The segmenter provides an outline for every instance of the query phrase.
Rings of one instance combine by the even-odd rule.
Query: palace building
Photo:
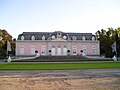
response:
[[[92,33],[69,33],[60,31],[57,31],[53,32],[24,32],[21,34],[19,34],[16,43],[16,55],[19,56],[32,56],[36,54],[36,52],[40,55],[45,55],[60,56],[64,56],[69,54],[70,55],[80,55],[82,51],[87,55],[100,55],[100,48],[99,43],[100,43]]]

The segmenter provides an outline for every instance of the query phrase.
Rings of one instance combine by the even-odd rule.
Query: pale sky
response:
[[[12,38],[17,38],[17,36],[23,32],[52,32],[56,31],[71,32],[88,33],[91,33],[96,34],[94,33],[98,30],[105,29],[111,27],[116,28],[120,27],[120,0],[0,0],[0,29],[5,29],[14,37]]]

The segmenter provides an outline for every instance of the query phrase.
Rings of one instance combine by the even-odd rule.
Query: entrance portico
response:
[[[67,47],[66,46],[62,48],[61,46],[55,47],[54,45],[51,50],[51,55],[54,56],[62,56],[67,55]]]

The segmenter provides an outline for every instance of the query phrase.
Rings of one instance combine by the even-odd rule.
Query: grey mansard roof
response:
[[[24,40],[31,40],[31,37],[34,36],[35,38],[35,40],[42,40],[43,35],[45,38],[45,40],[50,40],[53,35],[56,37],[57,37],[57,33],[60,33],[56,31],[54,32],[24,32],[21,34],[19,34],[17,40],[21,40],[22,35],[24,38]],[[95,34],[94,36],[92,33],[73,33],[59,32],[61,33],[61,37],[66,36],[67,38],[66,39],[70,38],[68,39],[73,40],[73,36],[77,37],[76,38],[76,40],[82,40],[83,36],[84,36],[86,40],[92,40],[92,37],[95,37],[96,40]]]

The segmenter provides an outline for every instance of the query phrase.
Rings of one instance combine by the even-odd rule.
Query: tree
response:
[[[105,54],[106,57],[113,57],[112,48],[111,50],[111,46],[116,40],[117,46],[118,55],[120,55],[120,37],[119,39],[120,33],[120,28],[116,29],[114,29],[111,27],[112,28],[108,28],[108,30],[106,30],[102,29],[97,31],[96,34],[97,38],[100,42],[100,54]]]
[[[7,41],[9,41],[11,45],[12,51],[9,53],[14,54],[15,54],[15,43],[16,39],[13,39],[12,41],[12,37],[5,29],[1,30],[3,29],[0,29],[0,57],[2,58],[6,56],[7,45]]]

